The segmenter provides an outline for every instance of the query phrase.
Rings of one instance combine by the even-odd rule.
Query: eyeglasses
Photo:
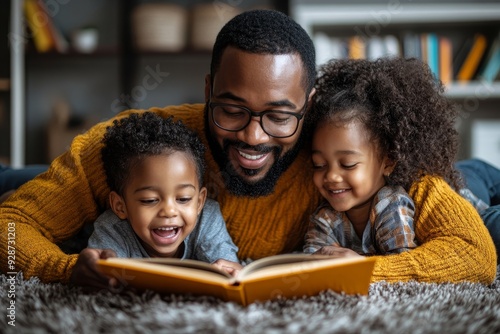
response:
[[[306,101],[299,113],[293,112],[274,110],[267,110],[259,112],[253,111],[246,107],[238,105],[221,103],[215,103],[209,102],[209,108],[211,112],[211,116],[214,123],[220,128],[226,131],[235,132],[240,131],[248,126],[252,117],[259,117],[260,125],[265,133],[276,138],[284,138],[292,136],[296,133],[300,121],[304,115],[304,111],[307,105],[307,97]]]

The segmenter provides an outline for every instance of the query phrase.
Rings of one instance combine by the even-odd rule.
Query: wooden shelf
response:
[[[386,4],[340,5],[331,4],[325,5],[303,4],[296,5],[291,10],[291,16],[312,35],[314,25],[345,26],[353,26],[357,25],[370,26],[386,26],[392,24],[426,23],[463,22],[490,22],[500,21],[500,3],[493,3],[473,4],[469,3],[417,4],[402,4],[398,2],[394,3],[390,2]]]
[[[0,78],[0,91],[9,91],[11,86],[10,79],[6,78]]]
[[[100,48],[93,52],[87,53],[78,52],[72,49],[65,53],[62,53],[55,51],[40,53],[33,50],[26,52],[26,57],[29,59],[41,59],[48,58],[52,59],[71,58],[78,58],[83,57],[88,58],[111,57],[117,57],[121,56],[121,52],[119,48],[112,47],[108,48]]]
[[[458,99],[463,98],[476,98],[481,99],[496,98],[500,98],[500,82],[492,82],[494,83],[476,81],[472,81],[467,83],[454,83],[447,86],[445,93],[449,98],[454,98]]]

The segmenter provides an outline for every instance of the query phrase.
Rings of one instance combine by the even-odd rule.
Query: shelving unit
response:
[[[10,75],[13,96],[17,93],[16,125],[10,127],[14,139],[2,140],[2,152],[9,151],[4,147],[16,143],[11,150],[10,156],[25,156],[24,164],[46,163],[46,126],[50,119],[54,103],[59,99],[66,99],[75,114],[97,121],[114,116],[117,112],[131,107],[144,108],[173,104],[199,102],[203,100],[204,75],[209,71],[210,53],[188,49],[178,52],[144,52],[135,50],[132,45],[130,15],[135,5],[154,1],[150,0],[95,0],[79,1],[55,1],[59,6],[53,18],[65,36],[69,38],[73,29],[88,24],[96,24],[101,33],[98,51],[92,54],[80,54],[73,52],[64,55],[52,53],[38,54],[29,49],[28,41],[26,56],[18,57],[21,75]],[[500,31],[500,3],[491,1],[479,4],[471,1],[452,2],[444,0],[439,3],[429,2],[425,4],[408,1],[369,1],[353,0],[337,1],[317,0],[313,1],[299,0],[279,1],[249,0],[243,2],[227,1],[230,5],[243,7],[264,6],[273,7],[288,13],[312,35],[316,32],[323,31],[329,34],[365,32],[371,33],[386,32],[394,33],[401,29],[433,29],[434,25],[446,29],[474,29],[478,27]],[[464,139],[462,158],[470,155],[470,123],[477,117],[499,119],[500,115],[496,108],[500,95],[500,83],[472,82],[466,85],[452,84],[447,88],[447,95],[466,107],[467,115],[460,126]],[[149,71],[158,67],[163,72],[170,73],[152,90],[146,90],[147,94],[128,106],[125,102],[135,88],[140,88]],[[211,1],[205,0],[182,1],[178,0],[161,0],[184,5]],[[8,6],[2,5],[2,10],[13,5],[18,6],[21,1],[11,0]],[[472,111],[470,100],[477,100]],[[122,103],[118,109],[116,101]]]
[[[466,29],[474,29],[488,27],[494,27],[500,32],[500,3],[439,3],[404,3],[395,1],[382,4],[369,3],[365,4],[321,4],[299,3],[291,7],[290,14],[312,36],[319,31],[326,31],[330,34],[337,32],[342,33],[349,31],[353,34],[362,34],[370,36],[379,35],[386,31],[410,29],[432,29],[436,26],[444,26],[448,29],[463,29],[464,24],[468,25]],[[471,82],[466,85],[460,84],[451,84],[447,89],[447,95],[451,98],[464,98],[475,97],[478,90],[483,89],[488,92],[488,98],[500,98],[500,83],[496,82],[492,83]]]
[[[21,68],[25,73],[18,77],[26,82],[24,86],[15,89],[19,101],[25,104],[15,114],[25,118],[16,120],[16,125],[20,130],[11,130],[16,137],[16,147],[10,150],[10,156],[23,156],[19,165],[46,163],[50,162],[47,156],[47,126],[51,120],[54,105],[63,99],[70,106],[72,114],[82,118],[87,118],[93,123],[112,117],[120,111],[131,108],[145,108],[184,103],[203,102],[204,75],[209,72],[210,53],[188,49],[178,52],[145,52],[134,50],[131,41],[131,23],[130,16],[135,6],[150,2],[176,3],[188,7],[200,3],[218,4],[208,0],[110,0],[102,1],[98,0],[54,1],[40,0],[50,4],[52,9],[51,18],[71,43],[71,34],[74,29],[88,25],[96,26],[99,31],[99,46],[96,52],[91,54],[83,54],[72,51],[66,54],[51,52],[44,54],[37,53],[31,45],[30,36],[26,36],[26,51],[17,56],[25,63]],[[153,90],[148,90],[135,101],[130,100],[130,96],[139,91],[151,69],[168,73]],[[273,7],[286,12],[288,1],[250,0],[242,2],[222,2],[242,8],[264,6]],[[21,8],[22,1],[10,0],[10,4]],[[22,15],[15,20],[20,27],[24,19]],[[3,149],[13,139],[0,143]],[[8,6],[2,4],[2,11]],[[70,143],[60,143],[66,146]]]
[[[481,32],[491,39],[500,32],[500,2],[496,1],[431,1],[368,1],[356,0],[332,2],[323,0],[310,1],[300,0],[290,0],[290,15],[314,38],[318,32],[333,38],[344,38],[348,36],[359,36],[366,39],[374,36],[395,35],[402,47],[404,33],[410,31],[419,33],[426,32],[435,32],[449,35],[457,42],[468,33]],[[458,159],[476,157],[472,143],[474,137],[479,137],[473,132],[475,121],[500,121],[500,81],[488,82],[475,80],[464,82],[452,82],[446,86],[445,94],[453,100],[460,111],[460,115],[457,126],[461,136],[461,146]],[[498,144],[484,143],[484,145],[497,146],[492,148],[492,155],[500,156],[500,141]],[[488,161],[488,156],[478,156]]]

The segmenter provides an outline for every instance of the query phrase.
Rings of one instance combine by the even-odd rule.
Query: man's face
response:
[[[247,53],[229,46],[223,54],[219,68],[214,77],[212,88],[210,76],[207,76],[205,90],[206,102],[228,104],[245,107],[258,113],[268,110],[276,110],[301,114],[307,109],[307,105],[314,92],[307,96],[303,83],[305,73],[300,56],[295,54],[275,55]],[[298,151],[298,143],[303,124],[303,119],[298,122],[297,131],[289,137],[277,138],[270,135],[261,127],[260,117],[252,116],[247,126],[238,131],[228,131],[220,128],[213,121],[211,110],[208,110],[208,138],[215,159],[225,174],[226,185],[230,191],[238,195],[259,196],[271,193],[279,177],[295,158]]]

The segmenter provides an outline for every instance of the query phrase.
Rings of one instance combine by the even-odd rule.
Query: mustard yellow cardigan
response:
[[[47,172],[42,174],[23,186],[0,207],[0,267],[2,272],[23,271],[25,277],[37,276],[44,282],[68,282],[78,255],[66,255],[55,245],[78,233],[83,224],[93,222],[108,205],[108,189],[100,157],[101,141],[106,128],[113,122],[109,120],[94,126],[87,132],[75,138],[69,150],[54,161]],[[428,176],[412,187],[410,193],[416,204],[416,235],[421,245],[417,249],[397,255],[377,256],[373,281],[385,280],[389,282],[415,280],[426,282],[457,282],[464,281],[492,283],[496,272],[496,252],[491,238],[481,219],[472,206],[458,195],[440,178]],[[230,234],[240,249],[238,256],[242,259],[254,259],[294,250],[301,246],[309,216],[319,203],[320,198],[312,182],[309,157],[303,152],[281,177],[273,194],[265,197],[253,198],[233,196],[223,188],[223,178],[228,176],[221,172],[208,151],[205,184],[212,196],[219,201]],[[200,134],[206,144],[203,122],[203,104],[150,109],[163,116],[175,115]],[[123,117],[138,110],[132,110],[116,116]]]

